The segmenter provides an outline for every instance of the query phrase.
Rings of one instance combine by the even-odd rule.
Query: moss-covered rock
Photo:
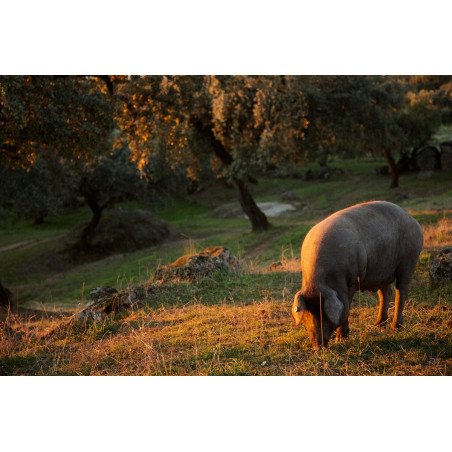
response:
[[[160,283],[187,281],[195,281],[201,278],[210,276],[216,272],[221,271],[231,271],[235,272],[239,270],[240,266],[238,258],[233,255],[228,248],[221,246],[213,246],[205,249],[198,254],[182,256],[172,263],[168,265],[158,268],[152,281]]]

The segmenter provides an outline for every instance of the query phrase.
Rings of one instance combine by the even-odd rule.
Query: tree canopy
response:
[[[128,147],[131,159],[150,182],[162,180],[162,175],[177,175],[179,182],[188,186],[211,174],[227,179],[236,186],[240,202],[255,231],[267,229],[268,220],[255,203],[248,184],[255,181],[255,175],[269,165],[291,164],[318,159],[324,161],[330,155],[355,156],[365,154],[380,154],[386,156],[392,172],[392,186],[398,186],[398,176],[394,156],[408,148],[421,146],[429,139],[441,120],[451,120],[452,80],[451,76],[2,76],[0,80],[0,165],[27,170],[30,178],[45,163],[55,157],[84,166],[85,173],[96,174],[93,169],[103,158],[114,155],[115,149]]]
[[[112,145],[111,134],[114,128],[113,115],[113,106],[107,94],[103,93],[99,86],[99,78],[60,76],[0,76],[0,159],[5,165],[28,167],[40,156],[44,156],[52,153],[75,160],[88,159],[92,156],[101,154],[108,151]]]

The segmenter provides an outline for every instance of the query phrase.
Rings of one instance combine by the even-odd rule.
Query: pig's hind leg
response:
[[[384,326],[387,321],[388,317],[388,309],[391,296],[391,290],[390,285],[386,285],[388,286],[384,286],[378,290],[379,306],[378,314],[377,319],[376,326]]]
[[[416,266],[416,262],[411,265],[406,265],[400,270],[396,274],[395,304],[395,310],[392,324],[391,325],[391,329],[398,329],[402,327],[403,321],[403,310],[405,303],[408,296],[409,285]]]

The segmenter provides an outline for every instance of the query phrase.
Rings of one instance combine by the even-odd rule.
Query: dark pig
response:
[[[402,313],[409,287],[423,244],[422,230],[418,222],[397,205],[383,201],[373,201],[360,204],[338,211],[314,226],[306,236],[302,246],[301,255],[302,287],[295,295],[291,313],[297,326],[302,322],[306,328],[313,348],[326,347],[331,336],[336,331],[336,340],[341,340],[349,335],[348,316],[354,293],[358,290],[378,291],[379,305],[377,325],[381,326],[387,321],[389,304],[391,293],[390,286],[395,280],[395,312],[391,328],[400,328],[403,322]]]

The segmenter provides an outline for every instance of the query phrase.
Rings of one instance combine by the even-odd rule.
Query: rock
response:
[[[452,171],[452,141],[448,141],[450,142],[444,142],[440,144],[441,152],[441,166],[443,170],[448,171]]]
[[[277,217],[288,213],[296,210],[296,207],[290,204],[285,204],[277,202],[264,202],[262,203],[257,203],[257,205],[267,217]]]
[[[75,320],[92,321],[101,321],[109,314],[133,308],[139,305],[146,296],[147,294],[146,289],[142,287],[138,287],[119,292],[115,289],[111,287],[96,287],[90,291],[89,295],[92,300],[84,309],[74,315]]]
[[[105,313],[99,312],[93,310],[87,309],[85,309],[81,311],[74,315],[74,320],[79,321],[88,322],[97,321],[99,322],[105,319],[106,315]]]
[[[431,173],[441,167],[440,158],[440,154],[437,148],[433,146],[426,146],[417,150],[413,153],[414,165],[417,170],[421,172]]]
[[[168,265],[158,268],[154,276],[153,281],[160,284],[169,282],[196,281],[205,277],[209,277],[219,271],[227,271],[236,272],[240,270],[240,264],[238,259],[226,248],[222,246],[208,247],[198,254],[190,255],[186,255],[179,258],[174,262]]]
[[[92,289],[89,293],[89,298],[96,301],[102,298],[104,298],[112,295],[118,293],[118,292],[115,288],[108,286],[104,287],[97,287]]]
[[[430,266],[429,272],[430,280],[433,285],[439,285],[448,282],[452,282],[452,247],[448,247],[439,251],[436,256],[433,260]]]
[[[113,254],[126,253],[160,244],[172,235],[168,224],[154,217],[152,213],[142,209],[115,208],[106,211],[101,220],[89,242],[89,250],[80,246],[82,232],[86,224],[79,225],[66,237],[66,243],[62,251],[63,254],[68,254],[71,260],[78,262],[92,261]]]

